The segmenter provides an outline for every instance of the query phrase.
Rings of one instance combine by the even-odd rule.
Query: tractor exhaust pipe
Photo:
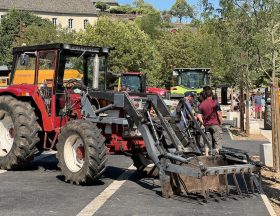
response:
[[[94,60],[94,64],[93,79],[92,88],[94,89],[98,89],[99,87],[99,58],[98,54],[96,54]]]

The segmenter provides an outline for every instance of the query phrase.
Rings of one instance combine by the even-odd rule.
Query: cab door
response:
[[[54,116],[54,112],[52,108],[54,107],[55,100],[53,92],[54,82],[54,78],[56,65],[56,61],[57,51],[55,50],[49,50],[45,51],[39,51],[38,54],[38,70],[35,83],[37,84],[38,90],[44,102],[47,112],[49,116]]]

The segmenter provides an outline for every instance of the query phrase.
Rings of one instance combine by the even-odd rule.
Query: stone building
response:
[[[94,24],[98,17],[98,12],[95,7],[95,3],[99,1],[103,1],[109,5],[119,5],[115,0],[0,0],[0,20],[9,10],[13,9],[32,12],[34,14],[41,17],[49,19],[56,26],[60,25],[64,28],[68,28],[70,30],[74,30],[78,31],[84,29],[87,24]]]

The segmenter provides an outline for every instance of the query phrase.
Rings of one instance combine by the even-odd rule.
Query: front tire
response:
[[[9,96],[0,96],[0,168],[9,170],[22,168],[27,165],[27,163],[33,160],[34,153],[38,151],[35,145],[39,142],[38,133],[39,127],[37,122],[37,118],[35,114],[33,109],[29,103],[20,101],[13,97]]]
[[[97,128],[96,124],[89,121],[83,120],[75,120],[66,124],[58,138],[57,150],[58,165],[60,168],[62,173],[65,177],[65,181],[77,184],[92,184],[97,181],[105,170],[105,164],[107,160],[106,156],[106,152],[105,139],[101,133],[101,130]]]

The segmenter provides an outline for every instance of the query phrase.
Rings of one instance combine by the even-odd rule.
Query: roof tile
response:
[[[13,9],[37,12],[61,13],[82,14],[87,14],[94,15],[96,14],[96,10],[93,3],[89,0],[1,0],[0,3],[0,10],[2,9],[6,10]]]

